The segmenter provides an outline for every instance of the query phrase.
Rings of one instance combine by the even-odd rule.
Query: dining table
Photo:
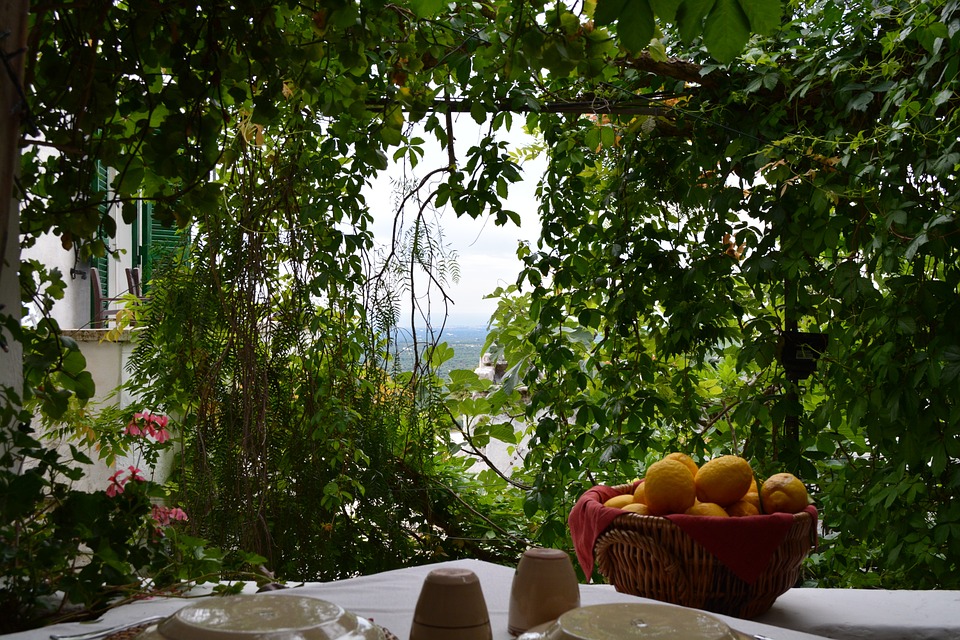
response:
[[[905,601],[895,591],[794,588],[779,597],[769,612],[751,621],[712,613],[733,628],[758,640],[811,640],[819,638],[846,640],[872,639],[885,640],[946,640],[960,638],[960,591],[919,592]],[[508,640],[514,637],[507,629],[510,594],[515,568],[478,560],[465,559],[416,566],[327,582],[289,583],[270,594],[279,597],[296,594],[325,600],[383,627],[401,640],[408,640],[414,611],[424,579],[435,569],[452,567],[470,570],[478,576],[489,613],[494,640]],[[201,597],[210,597],[211,584],[191,591],[187,597],[155,597],[112,608],[93,622],[68,622],[2,636],[5,640],[48,640],[104,630],[158,616],[170,615]],[[608,584],[580,584],[581,606],[611,603],[650,603],[655,601],[619,592]],[[256,583],[246,583],[244,593],[256,592]]]

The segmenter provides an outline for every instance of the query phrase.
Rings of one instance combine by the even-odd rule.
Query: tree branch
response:
[[[666,61],[656,60],[649,53],[645,52],[634,58],[618,60],[616,64],[620,66],[696,84],[708,88],[716,88],[729,79],[728,75],[720,71],[714,70],[704,75],[702,66],[696,63],[675,59]]]
[[[450,409],[445,406],[444,408],[448,414],[453,423],[463,436],[465,440],[470,446],[472,450],[469,454],[481,459],[497,475],[506,482],[516,488],[526,491],[530,491],[533,487],[515,481],[508,477],[483,453],[479,449],[474,443],[470,435],[462,428]]]

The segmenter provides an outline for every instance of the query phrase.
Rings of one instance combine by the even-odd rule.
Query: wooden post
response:
[[[782,464],[794,465],[799,449],[800,438],[799,427],[799,416],[793,412],[799,400],[797,388],[800,378],[786,363],[781,352],[781,362],[784,366],[787,385],[784,397],[787,413],[784,417],[779,445],[774,452],[777,460]],[[789,335],[795,335],[798,331],[797,292],[797,283],[785,276],[783,282],[784,323],[782,340]],[[782,208],[784,218],[779,231],[781,255],[783,253],[795,206],[792,195],[782,186],[779,191],[778,205]],[[791,465],[789,471],[796,471]]]
[[[14,192],[15,177],[19,174],[20,152],[20,134],[23,110],[27,107],[23,102],[23,80],[26,52],[29,0],[3,0],[0,4],[0,53],[3,57],[3,65],[0,69],[0,315],[12,316],[18,323],[20,319],[19,254],[19,203]],[[18,397],[22,396],[22,346],[7,332],[0,329],[0,389],[10,387]],[[0,424],[0,430],[13,426]]]

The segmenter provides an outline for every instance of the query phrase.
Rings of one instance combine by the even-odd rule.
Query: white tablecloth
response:
[[[780,597],[772,610],[759,621],[749,621],[717,615],[737,630],[775,640],[809,640],[817,638],[864,638],[892,640],[921,638],[943,640],[960,638],[960,607],[955,606],[960,592],[913,592],[909,593],[952,594],[927,608],[917,609],[916,614],[928,614],[943,606],[950,610],[937,616],[942,635],[912,635],[919,627],[909,625],[909,620],[897,621],[897,604],[878,598],[876,604],[887,612],[886,616],[873,616],[867,604],[870,595],[900,593],[875,591],[865,593],[839,590],[793,589]],[[507,621],[510,589],[514,568],[473,560],[462,560],[393,571],[328,583],[310,583],[274,592],[279,596],[290,594],[308,595],[333,602],[365,618],[371,619],[388,629],[402,640],[407,640],[413,612],[423,580],[432,569],[444,566],[454,566],[469,569],[479,576],[491,618],[494,640],[509,640]],[[167,615],[190,603],[190,599],[155,599],[123,606],[108,612],[97,623],[68,623],[27,632],[2,636],[6,640],[49,640],[50,633],[63,634],[87,632],[156,615]],[[617,592],[609,585],[581,585],[581,605],[615,602],[646,602],[646,600]],[[842,629],[835,624],[846,619],[861,625]],[[817,621],[833,621],[834,628],[823,628]],[[855,606],[863,608],[859,611],[848,609]],[[838,629],[848,635],[836,635]],[[821,635],[813,635],[802,630],[811,631]],[[905,628],[911,635],[902,635]]]
[[[798,629],[842,640],[960,640],[960,591],[848,589],[794,588],[780,596],[769,611],[756,619],[771,625]]]

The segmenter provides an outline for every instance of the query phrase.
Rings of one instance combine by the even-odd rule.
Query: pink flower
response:
[[[133,418],[124,431],[128,435],[140,436],[139,435],[152,437],[162,444],[171,439],[171,434],[166,428],[169,423],[169,416],[152,413],[148,410],[134,414]]]
[[[120,476],[123,472],[123,470],[119,470],[109,477],[109,484],[106,490],[107,495],[112,498],[119,494],[123,493],[124,490],[123,485],[127,482],[127,478],[121,479]]]
[[[128,481],[133,480],[144,482],[145,480],[140,469],[131,465],[125,470],[122,469],[117,471],[109,477],[109,483],[105,493],[111,498],[124,492],[124,486]],[[126,472],[127,476],[122,476]]]
[[[152,517],[155,522],[157,532],[162,534],[162,528],[170,525],[174,521],[185,521],[189,519],[187,515],[180,507],[172,508],[160,505],[153,505]]]

